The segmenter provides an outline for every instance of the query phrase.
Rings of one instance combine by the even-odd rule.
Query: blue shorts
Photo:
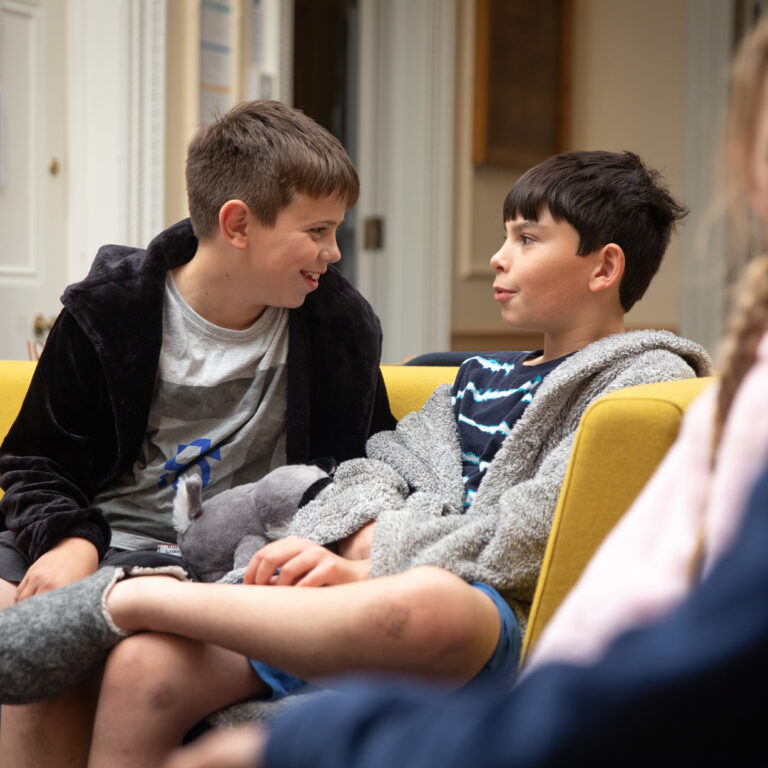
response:
[[[501,680],[510,684],[514,681],[517,675],[521,643],[521,632],[513,612],[507,603],[496,590],[481,581],[469,583],[490,597],[498,611],[500,620],[500,634],[495,651],[486,664],[467,685],[471,685],[490,680]],[[273,693],[265,699],[274,701],[293,693],[307,693],[314,690],[322,690],[320,686],[315,685],[276,668],[251,658],[250,663],[256,672]]]

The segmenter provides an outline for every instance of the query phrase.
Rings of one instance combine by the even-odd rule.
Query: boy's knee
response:
[[[498,641],[499,623],[497,610],[484,593],[449,572],[436,568],[417,569],[414,578],[418,609],[414,615],[416,627],[417,642],[422,644],[428,655],[425,667],[426,673],[466,682],[475,676],[489,659]]]
[[[102,680],[101,699],[129,703],[132,707],[138,704],[152,711],[172,709],[183,697],[177,673],[177,654],[184,652],[173,637],[146,633],[130,637],[118,644],[109,655]]]

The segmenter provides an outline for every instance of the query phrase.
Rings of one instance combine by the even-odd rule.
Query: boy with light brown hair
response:
[[[110,245],[101,248],[86,279],[64,291],[62,311],[50,335],[20,413],[0,450],[3,496],[0,509],[6,530],[0,534],[0,606],[4,607],[70,584],[105,566],[185,564],[179,556],[170,513],[178,475],[191,470],[202,473],[205,496],[258,479],[276,466],[330,456],[339,461],[363,455],[365,442],[373,432],[394,425],[380,373],[381,329],[373,310],[333,266],[340,258],[335,235],[360,190],[357,174],[340,142],[303,113],[277,102],[247,102],[198,132],[189,146],[186,171],[190,218],[158,234],[146,250]],[[86,760],[96,696],[82,687],[33,707],[3,707],[0,758],[3,765],[50,765]]]

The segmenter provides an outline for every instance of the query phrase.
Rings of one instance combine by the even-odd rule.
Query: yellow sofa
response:
[[[677,434],[683,412],[689,403],[712,379],[692,379],[630,388],[607,395],[591,405],[580,424],[557,509],[533,603],[523,649],[524,654],[530,649],[556,608],[579,575],[599,543],[630,504],[658,464]],[[419,408],[437,385],[454,380],[456,367],[386,366],[382,367],[393,413],[398,419],[410,411]],[[34,368],[34,362],[0,361],[0,439],[4,438],[19,408]]]
[[[4,439],[18,412],[32,376],[36,363],[24,361],[0,361],[0,440]]]

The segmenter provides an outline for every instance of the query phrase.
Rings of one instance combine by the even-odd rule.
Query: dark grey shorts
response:
[[[179,556],[158,552],[154,549],[130,550],[124,550],[113,548],[108,548],[103,559],[99,562],[99,567],[106,566],[136,566],[155,567],[167,565],[177,565],[190,570],[185,560]],[[16,547],[14,535],[9,531],[1,531],[0,536],[0,579],[14,583],[20,583],[31,563],[24,553]]]

